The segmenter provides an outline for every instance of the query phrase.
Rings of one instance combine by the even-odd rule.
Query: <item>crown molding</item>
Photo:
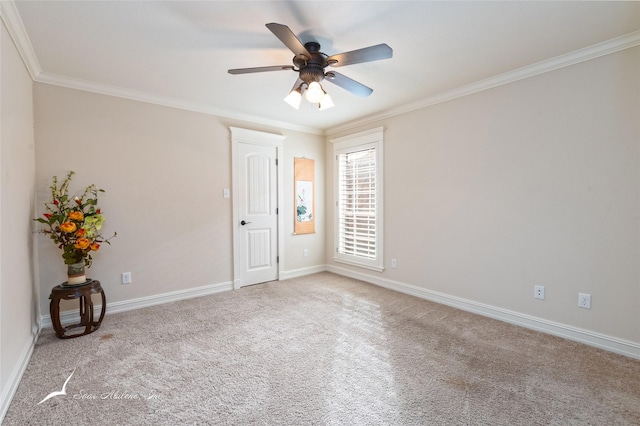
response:
[[[216,116],[229,119],[296,131],[320,135],[325,135],[322,130],[264,118],[247,114],[236,113],[219,109],[206,105],[175,98],[158,95],[89,81],[50,73],[42,72],[34,81],[41,83],[95,93],[174,108]]]
[[[23,23],[13,0],[2,0],[0,3],[0,16],[18,51],[33,81],[41,74],[42,70]]]
[[[507,84],[576,64],[640,45],[640,31],[636,31],[619,37],[527,66],[450,90],[392,109],[325,130],[327,136],[365,125],[369,125],[379,121],[425,108]]]

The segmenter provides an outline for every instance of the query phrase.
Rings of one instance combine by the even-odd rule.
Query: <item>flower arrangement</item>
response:
[[[101,210],[97,207],[98,199],[98,192],[106,192],[97,188],[94,184],[87,186],[82,196],[69,197],[68,187],[74,172],[70,171],[62,183],[58,186],[57,176],[53,177],[51,188],[52,202],[45,202],[46,213],[41,218],[33,219],[48,227],[39,231],[48,235],[63,252],[62,256],[65,264],[70,265],[82,263],[87,267],[91,267],[92,261],[91,253],[99,250],[102,243],[110,244],[109,240],[115,237],[117,233],[105,239],[100,233],[104,220]]]

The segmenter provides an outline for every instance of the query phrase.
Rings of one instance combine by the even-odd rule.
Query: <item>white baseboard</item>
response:
[[[375,276],[327,264],[326,270],[333,273],[364,281],[376,285],[431,301],[439,303],[516,325],[579,342],[633,358],[640,359],[640,344],[587,330],[500,308],[426,289],[412,285]]]
[[[0,395],[0,424],[1,424],[7,412],[24,373],[28,365],[40,332],[40,328],[36,325],[31,335],[21,353],[19,358],[19,362],[15,365]]]
[[[182,300],[233,290],[233,286],[232,282],[224,282],[190,289],[182,290],[123,301],[107,303],[107,314],[112,314]],[[62,324],[67,324],[75,322],[79,320],[78,310],[70,311],[61,312],[60,317]],[[42,316],[40,322],[42,328],[48,327],[52,327],[51,317],[47,314]],[[94,305],[94,316],[98,317],[102,310],[102,305]]]
[[[323,264],[324,265],[319,265],[311,267],[297,269],[289,271],[280,271],[279,276],[279,280],[285,280],[312,274],[323,272],[327,270],[327,266]]]

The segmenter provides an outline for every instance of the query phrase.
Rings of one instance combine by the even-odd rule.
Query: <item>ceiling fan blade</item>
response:
[[[334,71],[331,71],[326,73],[325,77],[326,81],[332,82],[334,84],[360,97],[366,97],[370,95],[374,90],[354,80],[339,73]]]
[[[329,56],[326,61],[332,66],[336,67],[365,62],[369,62],[374,61],[391,58],[393,54],[393,50],[385,43],[339,54]]]
[[[285,25],[274,23],[270,23],[265,25],[277,38],[297,56],[301,56],[302,55],[309,59],[311,58],[311,54],[308,51],[292,31]]]
[[[288,70],[292,70],[295,68],[290,65],[280,65],[278,66],[255,67],[251,68],[231,69],[228,70],[228,73],[236,75],[236,74],[240,74],[255,73],[273,71]]]

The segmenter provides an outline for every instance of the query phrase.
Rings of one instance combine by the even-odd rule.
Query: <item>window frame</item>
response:
[[[383,218],[384,206],[384,189],[383,138],[383,128],[382,127],[330,140],[333,145],[333,151],[334,167],[333,171],[334,185],[334,254],[333,261],[380,272],[384,270],[383,240],[384,232],[384,222]],[[375,148],[376,169],[375,174],[376,183],[375,196],[375,258],[371,259],[339,252],[340,231],[339,168],[338,155],[365,150],[365,149]]]

